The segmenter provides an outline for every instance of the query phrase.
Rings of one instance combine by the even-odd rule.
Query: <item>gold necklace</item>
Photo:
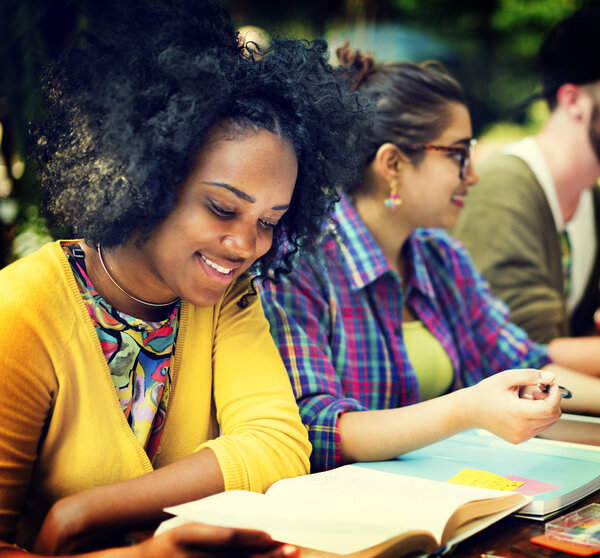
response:
[[[142,300],[136,297],[129,293],[119,285],[109,272],[104,262],[103,258],[100,244],[97,244],[97,251],[101,265],[104,271],[108,277],[117,288],[124,294],[133,300],[141,304],[152,307],[167,307],[172,305],[178,301],[179,297],[176,298],[169,302],[163,303],[154,303]]]

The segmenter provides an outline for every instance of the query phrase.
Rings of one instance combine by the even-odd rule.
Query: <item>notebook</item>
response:
[[[511,481],[522,483],[515,491],[533,497],[532,501],[518,511],[518,515],[530,519],[545,520],[594,492],[600,488],[600,446],[587,445],[563,441],[534,438],[515,446],[484,430],[473,429],[389,461],[357,464],[370,469],[446,482],[466,469],[496,474]]]

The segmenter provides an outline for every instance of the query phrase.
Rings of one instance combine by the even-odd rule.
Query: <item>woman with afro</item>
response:
[[[291,271],[291,261],[300,244],[314,240],[341,181],[350,179],[358,167],[358,154],[347,148],[347,141],[359,134],[366,112],[335,69],[326,64],[325,44],[276,39],[265,52],[240,42],[227,15],[208,1],[170,0],[151,6],[130,0],[114,8],[103,27],[53,64],[43,76],[49,112],[35,132],[45,210],[72,238],[51,243],[0,271],[0,350],[3,366],[0,384],[0,557],[21,556],[21,548],[41,555],[83,552],[109,556],[293,555],[298,549],[277,545],[264,533],[188,524],[136,546],[99,550],[110,536],[153,527],[165,517],[164,507],[235,488],[262,492],[278,479],[308,473],[310,448],[282,361],[272,339],[248,269],[260,278],[272,267],[274,280]]]

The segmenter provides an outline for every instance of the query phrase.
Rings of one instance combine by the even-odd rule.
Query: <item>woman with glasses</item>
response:
[[[546,347],[530,342],[523,331],[509,322],[507,307],[489,294],[488,287],[461,246],[443,230],[455,224],[470,187],[478,181],[471,160],[474,143],[465,96],[455,80],[438,70],[407,63],[380,64],[343,48],[337,53],[351,75],[353,86],[375,103],[376,112],[359,148],[366,153],[361,179],[348,185],[324,232],[317,249],[305,248],[293,275],[276,285],[265,281],[260,290],[273,335],[286,365],[313,446],[312,471],[327,469],[345,462],[389,459],[472,427],[482,427],[512,442],[520,442],[544,430],[560,417],[560,398],[554,370],[539,371],[549,363]],[[584,393],[570,400],[582,409],[593,410],[596,402]],[[585,381],[573,372],[573,386]],[[570,371],[559,371],[565,386]],[[545,384],[552,384],[548,392],[541,392]]]

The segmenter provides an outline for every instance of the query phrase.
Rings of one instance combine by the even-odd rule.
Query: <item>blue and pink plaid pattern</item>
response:
[[[419,385],[405,349],[402,333],[402,306],[406,303],[447,351],[455,371],[454,389],[474,384],[486,376],[508,368],[540,367],[549,362],[546,347],[529,341],[525,332],[510,322],[506,305],[492,296],[484,279],[475,269],[463,246],[444,231],[433,229],[418,229],[405,243],[408,281],[404,289],[399,277],[389,266],[381,250],[350,203],[343,198],[333,213],[338,226],[330,225],[317,251],[303,253],[291,275],[275,285],[269,282],[261,285],[261,296],[272,334],[284,360],[313,448],[311,459],[313,472],[340,465],[340,443],[337,421],[340,414],[346,411],[393,408],[419,402]]]

